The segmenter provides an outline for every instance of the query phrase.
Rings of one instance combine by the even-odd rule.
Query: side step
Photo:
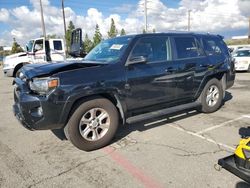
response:
[[[154,118],[165,115],[174,113],[180,111],[197,107],[201,105],[200,102],[195,101],[195,102],[185,104],[168,108],[151,112],[134,116],[127,119],[126,122],[126,123],[130,124],[141,121],[146,120],[153,118]]]

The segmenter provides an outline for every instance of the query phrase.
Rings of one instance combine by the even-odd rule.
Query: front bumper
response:
[[[249,63],[235,63],[235,70],[238,71],[247,71],[249,67]]]
[[[63,117],[62,114],[66,102],[62,101],[58,101],[55,96],[39,96],[26,91],[25,84],[20,84],[20,79],[16,77],[15,81],[19,79],[19,83],[15,84],[14,95],[14,100],[15,102],[13,106],[13,111],[16,118],[20,121],[23,126],[30,130],[40,130],[57,129],[62,128],[65,124],[65,122],[62,122]]]

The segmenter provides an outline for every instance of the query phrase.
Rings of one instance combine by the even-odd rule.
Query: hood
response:
[[[53,63],[35,64],[29,64],[25,65],[22,69],[22,71],[28,78],[41,77],[46,76],[50,76],[56,73],[73,70],[75,69],[86,68],[91,67],[104,65],[104,64],[89,62],[86,61],[82,62],[65,62]]]
[[[20,53],[16,53],[11,55],[6,56],[5,59],[6,60],[19,57],[21,56],[25,56],[28,54],[25,52],[18,52]]]

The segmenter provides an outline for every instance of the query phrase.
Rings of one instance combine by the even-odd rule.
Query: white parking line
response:
[[[222,123],[208,128],[200,131],[195,133],[198,134],[200,135],[206,132],[219,128],[224,126],[229,123],[232,123],[233,122],[244,118],[244,116],[243,116],[236,118]]]
[[[172,124],[169,125],[169,126],[178,130],[186,133],[199,138],[205,140],[218,146],[218,145],[233,151],[236,149],[228,145],[221,143],[217,142],[214,140],[210,138],[207,138],[199,134],[189,131],[183,129],[183,128],[176,126]]]

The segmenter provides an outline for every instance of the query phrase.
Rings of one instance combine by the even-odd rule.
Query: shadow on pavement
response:
[[[127,124],[123,126],[120,126],[115,137],[112,141],[112,143],[113,143],[125,137],[129,134],[134,131],[138,131],[142,132],[156,127],[161,126],[167,123],[172,123],[179,120],[183,119],[199,114],[199,112],[193,109],[189,109],[189,110],[180,111],[180,112],[172,114],[165,116],[163,116],[145,121],[140,122],[135,124],[131,124],[129,125]],[[51,130],[54,135],[61,140],[67,140],[67,139],[64,133],[63,129],[59,129],[55,130]],[[230,92],[226,91],[225,94],[224,100],[223,101],[222,106],[228,101],[232,99],[233,97]]]

